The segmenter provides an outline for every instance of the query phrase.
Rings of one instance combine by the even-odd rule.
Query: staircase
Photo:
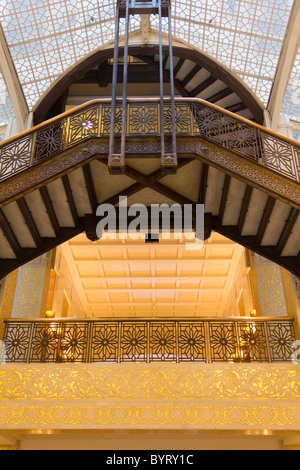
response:
[[[65,113],[1,144],[0,151],[0,277],[84,231],[86,227],[86,215],[95,213],[97,205],[104,202],[117,205],[120,195],[128,197],[128,204],[139,202],[149,206],[153,203],[205,204],[205,213],[211,216],[211,229],[279,264],[298,276],[300,275],[300,145],[244,118],[198,98],[176,98],[176,119],[178,166],[176,175],[165,175],[161,170],[159,99],[128,99],[128,117],[126,133],[126,164],[124,174],[116,176],[109,173],[107,165],[110,129],[110,100],[93,101]],[[171,109],[169,101],[165,99],[164,112],[164,129],[167,147],[171,148]],[[120,142],[122,102],[117,104],[116,145]],[[194,71],[184,80],[187,88],[195,76]]]

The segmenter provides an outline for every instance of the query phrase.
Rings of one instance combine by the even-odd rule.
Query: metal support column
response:
[[[160,122],[161,144],[161,163],[162,171],[167,174],[172,174],[176,173],[177,164],[176,141],[176,119],[175,115],[174,86],[173,58],[171,16],[171,5],[170,0],[118,0],[117,4],[116,19],[113,73],[110,140],[108,166],[111,174],[123,174],[125,167],[126,139],[127,129],[127,96],[128,62],[129,24],[130,14],[159,14],[159,54],[160,58],[159,62],[160,78]],[[119,25],[121,17],[125,19],[124,69],[123,80],[122,121],[121,132],[121,141],[120,148],[116,152],[115,133],[117,110],[116,96],[118,65],[119,35]],[[164,79],[163,56],[162,21],[163,16],[168,18],[170,80],[171,92],[169,112],[171,116],[172,138],[171,145],[166,141],[164,115],[166,111],[166,107],[164,97]]]

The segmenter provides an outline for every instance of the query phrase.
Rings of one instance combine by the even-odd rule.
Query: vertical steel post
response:
[[[162,34],[162,15],[161,0],[158,0],[159,20],[159,64],[160,86],[160,125],[161,141],[161,145],[162,165],[164,161],[165,149],[164,126],[164,97],[163,74],[163,57]]]
[[[122,124],[121,145],[121,165],[125,165],[125,149],[127,124],[127,92],[128,70],[128,54],[129,32],[129,0],[127,0],[126,4],[125,27],[125,33],[124,56],[123,80],[123,97],[122,108],[123,106],[122,113]]]
[[[173,57],[172,36],[171,13],[171,6],[169,3],[168,10],[168,24],[169,46],[169,58],[170,80],[171,101],[172,123],[172,149],[174,158],[174,162],[177,166],[177,157],[176,152],[177,154],[176,143],[176,133],[175,110],[175,103],[174,74]]]
[[[117,85],[118,63],[119,39],[119,28],[120,22],[119,9],[117,5],[116,12],[115,35],[114,51],[113,68],[112,92],[111,113],[110,130],[109,153],[108,167],[110,169],[114,159],[115,149],[115,133],[116,111],[116,93]]]

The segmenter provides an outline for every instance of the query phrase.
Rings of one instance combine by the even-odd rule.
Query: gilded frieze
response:
[[[248,364],[161,364],[91,364],[69,365],[49,364],[45,365],[3,364],[0,368],[0,425],[2,429],[131,429],[169,428],[176,429],[210,429],[216,427],[220,429],[263,429],[300,429],[300,367],[296,364],[275,365],[267,364],[256,365]]]

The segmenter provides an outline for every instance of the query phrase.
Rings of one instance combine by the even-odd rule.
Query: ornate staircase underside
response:
[[[199,99],[176,99],[176,119],[178,166],[176,175],[166,175],[161,172],[160,161],[161,156],[160,141],[159,100],[128,100],[128,117],[125,172],[121,175],[109,175],[107,163],[109,149],[110,101],[105,100],[88,103],[3,143],[0,148],[0,278],[23,264],[84,231],[87,214],[95,214],[97,205],[104,202],[117,205],[120,195],[128,197],[128,204],[139,202],[149,206],[153,203],[205,204],[205,213],[211,214],[211,229],[277,263],[299,276],[300,272],[300,186],[299,182],[300,148],[298,144],[273,133],[262,127]],[[165,135],[169,146],[170,104],[166,99],[164,110]],[[116,121],[117,143],[120,130],[120,119]]]

